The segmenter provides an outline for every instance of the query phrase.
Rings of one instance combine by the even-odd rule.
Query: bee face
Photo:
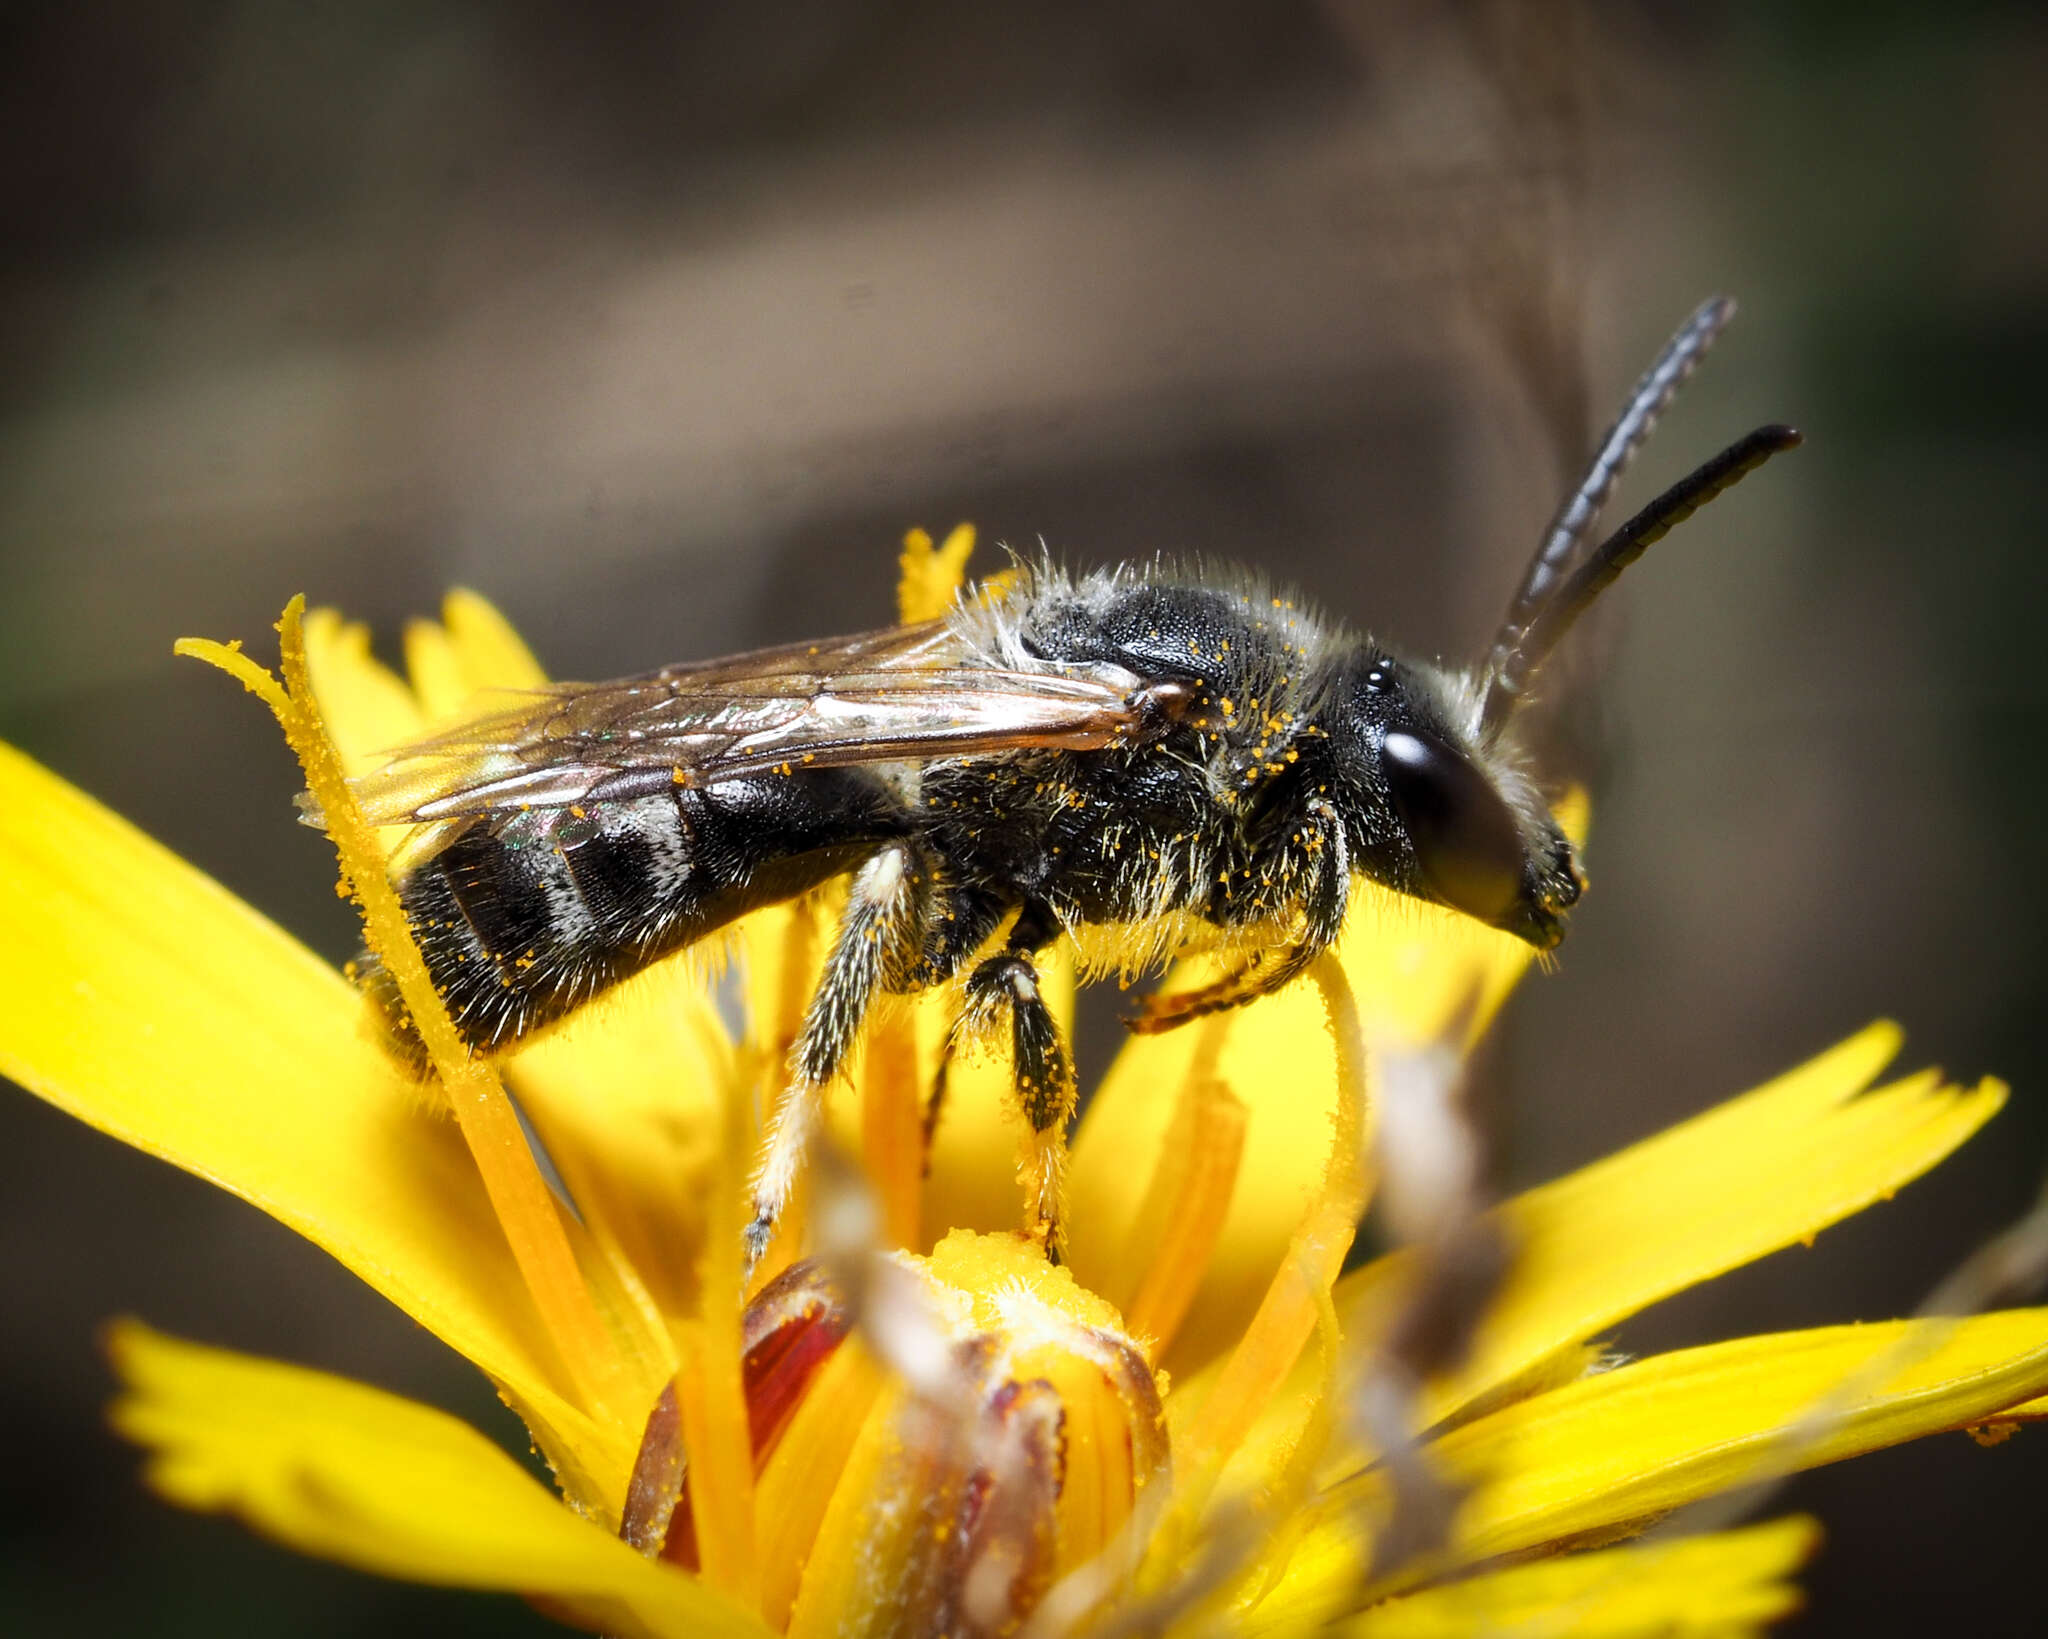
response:
[[[1489,743],[1464,730],[1472,688],[1464,677],[1374,654],[1347,686],[1348,704],[1332,746],[1352,796],[1353,848],[1378,878],[1512,934],[1543,951],[1555,947],[1564,937],[1566,916],[1584,888],[1573,849],[1523,768],[1512,744]]]
[[[1532,827],[1508,803],[1480,763],[1455,746],[1419,728],[1391,730],[1381,741],[1381,763],[1391,803],[1431,897],[1477,920],[1508,930],[1540,949],[1553,948],[1564,936],[1563,914],[1578,897],[1579,884],[1570,860],[1570,845],[1550,823]]]

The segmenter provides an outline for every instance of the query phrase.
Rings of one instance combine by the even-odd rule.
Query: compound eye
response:
[[[1499,923],[1521,899],[1524,849],[1514,817],[1482,773],[1466,757],[1433,736],[1404,730],[1389,732],[1383,741],[1383,762],[1393,803],[1428,883],[1447,905],[1487,923]]]

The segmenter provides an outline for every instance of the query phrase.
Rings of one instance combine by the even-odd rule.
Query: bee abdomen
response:
[[[702,874],[678,803],[658,800],[607,805],[587,816],[559,812],[520,816],[498,827],[477,826],[456,836],[398,883],[400,901],[435,988],[471,1052],[492,1053],[551,1023],[699,932]],[[423,1067],[426,1053],[394,980],[374,957],[364,956],[353,973],[384,1022],[396,1052]]]
[[[739,780],[657,797],[503,815],[458,833],[396,883],[402,906],[435,987],[470,1052],[493,1054],[558,1021],[624,979],[757,907],[795,897],[856,866],[879,843],[906,835],[909,823],[890,787],[865,770],[825,769]],[[356,963],[353,974],[381,1017],[395,1052],[423,1070],[428,1057],[391,975],[371,956]]]

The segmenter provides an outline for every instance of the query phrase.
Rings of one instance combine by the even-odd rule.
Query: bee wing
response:
[[[766,771],[978,756],[1024,749],[1094,749],[1128,736],[1140,721],[1141,677],[1112,665],[1017,667],[983,657],[943,621],[672,667],[606,684],[561,684],[395,753],[389,763],[352,783],[367,816],[375,824],[432,823],[500,812],[647,796],[674,785],[701,786]]]

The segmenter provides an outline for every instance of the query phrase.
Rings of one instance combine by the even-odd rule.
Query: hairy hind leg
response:
[[[1026,906],[1003,953],[980,962],[967,979],[965,1005],[946,1046],[948,1060],[964,1036],[994,1034],[1007,1015],[1017,1098],[1029,1131],[1024,1159],[1025,1231],[1055,1263],[1062,1261],[1067,1128],[1076,1107],[1077,1089],[1071,1056],[1045,998],[1030,954],[1050,941],[1054,926],[1044,907]]]
[[[894,844],[873,855],[856,873],[846,909],[790,1057],[790,1086],[770,1126],[751,1189],[752,1216],[744,1232],[744,1270],[748,1278],[769,1244],[800,1172],[821,1109],[825,1087],[841,1070],[879,990],[906,983],[920,955],[931,886],[931,871],[908,844]]]

